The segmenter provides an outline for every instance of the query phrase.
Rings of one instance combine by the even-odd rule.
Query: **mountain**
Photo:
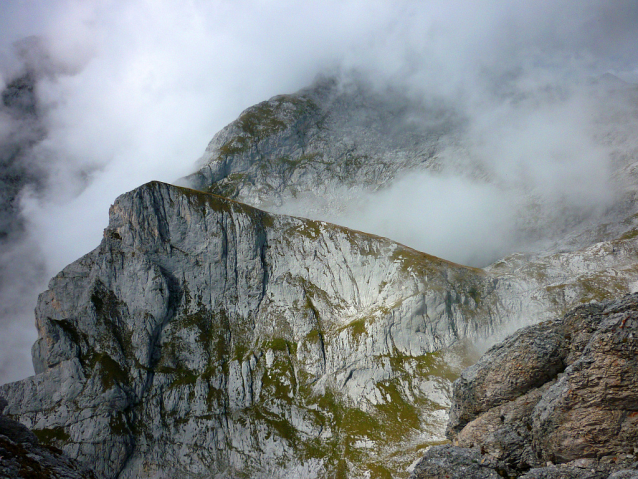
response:
[[[213,137],[199,163],[199,170],[186,178],[185,183],[193,188],[237,199],[257,207],[280,206],[290,199],[305,200],[310,212],[338,211],[345,200],[355,200],[365,191],[374,191],[387,185],[403,172],[436,167],[438,151],[455,142],[455,136],[463,130],[466,122],[462,115],[442,100],[424,102],[390,89],[379,89],[360,78],[344,81],[321,77],[310,87],[291,95],[280,95],[249,108]]]
[[[635,130],[638,126],[638,89],[628,83],[610,89],[605,76],[567,91],[559,85],[525,94],[513,92],[498,100],[506,103],[512,125],[511,130],[496,122],[497,131],[481,130],[486,119],[462,104],[431,95],[426,99],[406,87],[400,90],[376,85],[354,74],[346,78],[318,78],[311,86],[289,95],[280,95],[249,108],[214,136],[192,174],[180,180],[179,184],[228,197],[268,211],[330,221],[363,229],[376,227],[382,235],[396,238],[396,232],[375,222],[376,207],[383,209],[391,196],[401,197],[403,187],[414,197],[414,209],[442,208],[441,202],[459,202],[476,188],[499,199],[488,203],[495,216],[509,217],[512,224],[505,230],[493,232],[508,238],[493,238],[494,254],[456,255],[476,266],[485,266],[512,252],[539,253],[573,251],[622,236],[637,210],[638,187]],[[457,179],[459,183],[443,183],[441,188],[452,188],[457,197],[443,194],[442,199],[422,192],[433,185],[428,180]],[[570,108],[588,115],[575,128]],[[564,130],[564,141],[548,136],[547,128]],[[533,123],[546,114],[548,126]],[[421,178],[422,187],[410,183],[409,178]],[[511,151],[518,144],[532,153]],[[408,201],[396,203],[397,208],[411,208]],[[481,197],[464,201],[481,203]],[[490,221],[489,215],[474,221]],[[505,152],[495,159],[500,146]],[[537,135],[539,146],[531,141]],[[490,143],[498,145],[491,151]]]
[[[323,477],[335,474],[362,478],[367,470],[382,476],[406,470],[421,448],[441,440],[451,383],[471,358],[459,345],[484,340],[522,319],[528,304],[543,304],[547,315],[563,298],[552,289],[525,291],[532,283],[450,263],[385,239],[326,223],[272,214],[214,195],[160,183],[150,183],[118,198],[110,212],[110,222],[100,246],[59,273],[40,297],[35,313],[40,337],[32,349],[37,376],[0,387],[0,394],[10,402],[6,414],[15,417],[85,464],[92,464],[99,477],[207,476]],[[635,255],[634,239],[618,243],[625,255]],[[615,294],[618,287],[602,282],[596,294]]]
[[[37,376],[0,387],[9,404],[8,413],[38,431],[46,431],[57,445],[85,464],[92,464],[100,477],[154,477],[155,473],[230,476],[268,473],[274,477],[319,477],[341,471],[350,475],[369,469],[387,470],[388,461],[402,462],[405,447],[416,447],[442,439],[428,423],[440,421],[447,406],[446,392],[459,369],[440,350],[466,337],[487,336],[502,320],[491,279],[481,271],[449,263],[384,239],[325,223],[269,214],[221,197],[152,182],[118,198],[110,212],[110,224],[99,247],[58,274],[39,298],[36,315],[40,338],[32,349]]]
[[[446,104],[410,102],[404,94],[326,80],[296,94],[276,97],[249,109],[214,137],[195,173],[183,181],[197,189],[151,182],[116,199],[100,246],[56,274],[38,300],[35,314],[39,337],[32,350],[36,376],[0,386],[0,396],[8,400],[3,413],[33,430],[43,441],[93,469],[99,478],[190,477],[405,477],[425,448],[443,442],[453,382],[490,345],[521,327],[549,320],[577,305],[615,298],[637,289],[638,225],[634,155],[629,153],[630,121],[614,115],[616,136],[606,139],[618,154],[614,172],[621,186],[616,202],[600,216],[566,215],[545,249],[509,255],[482,269],[452,263],[384,238],[325,222],[272,213],[254,207],[274,208],[292,198],[309,198],[307,213],[333,211],[362,191],[381,189],[406,173],[447,167],[437,155],[463,135],[466,121]]]

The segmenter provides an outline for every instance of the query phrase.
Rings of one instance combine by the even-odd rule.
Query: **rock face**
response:
[[[353,200],[364,191],[380,189],[403,171],[435,166],[437,152],[464,127],[464,120],[451,108],[432,100],[429,104],[396,91],[378,91],[359,78],[346,83],[324,77],[310,87],[292,95],[280,95],[245,110],[240,117],[215,135],[200,161],[199,170],[185,180],[194,188],[226,196],[259,207],[278,206],[288,198],[307,199],[306,213],[339,210],[345,198]]]
[[[463,342],[486,344],[523,326],[551,319],[577,304],[617,297],[638,288],[638,217],[634,215],[637,178],[635,152],[622,150],[635,135],[634,123],[619,118],[625,129],[604,141],[618,144],[614,174],[627,180],[625,205],[616,204],[607,224],[589,224],[568,214],[551,252],[509,256],[482,270],[453,264],[385,239],[323,222],[270,214],[218,196],[154,182],[117,198],[101,246],[58,273],[38,300],[36,315],[39,338],[33,349],[35,376],[0,388],[9,401],[5,413],[31,428],[46,442],[94,468],[100,478],[196,477],[407,477],[407,467],[424,448],[442,441],[452,382],[470,359]],[[620,306],[588,306],[560,320],[520,331],[465,372],[456,386],[448,433],[464,448],[434,447],[414,472],[420,477],[553,477],[606,477],[636,452],[627,445],[635,435],[635,356],[635,324]],[[322,80],[294,95],[281,95],[248,109],[212,139],[196,173],[185,180],[195,188],[274,209],[290,198],[307,200],[305,212],[335,210],[364,190],[380,189],[405,172],[443,168],[438,155],[462,136],[465,119],[444,104],[418,102],[394,91],[379,92],[360,82],[346,84]],[[29,121],[35,112],[32,77],[12,82],[2,95],[3,106]],[[627,470],[610,477],[629,477]],[[550,461],[568,466],[545,466]]]
[[[110,210],[110,222],[100,246],[59,273],[39,299],[35,314],[40,337],[32,349],[36,376],[0,387],[9,404],[6,413],[39,433],[105,478],[183,477],[306,477],[386,475],[393,471],[404,471],[418,449],[439,440],[451,383],[463,363],[443,350],[467,338],[487,338],[504,319],[493,277],[480,270],[459,266],[410,249],[388,240],[325,223],[269,214],[221,197],[159,183],[150,183],[120,197]]]
[[[94,474],[90,471],[82,468],[78,463],[65,456],[62,451],[54,447],[41,445],[37,437],[23,425],[3,415],[2,411],[7,405],[6,401],[0,397],[0,477],[6,479],[21,477],[25,478],[75,479],[95,479]]]
[[[442,468],[455,474],[473,457],[486,475],[501,469],[509,477],[539,478],[544,477],[638,477],[638,319],[638,295],[630,295],[620,300],[581,306],[566,314],[564,318],[523,329],[488,351],[476,364],[465,370],[454,384],[447,435],[457,446],[431,449],[415,471],[413,478],[437,477]],[[492,477],[473,473],[464,477]]]
[[[442,441],[452,382],[470,359],[463,343],[485,341],[511,326],[541,319],[579,299],[560,294],[587,284],[592,274],[636,256],[635,236],[627,235],[609,251],[599,245],[598,261],[582,265],[575,253],[555,257],[556,267],[520,274],[514,257],[488,271],[453,264],[382,238],[322,222],[270,214],[219,196],[154,182],[119,197],[110,211],[110,222],[100,246],[59,273],[39,299],[35,314],[40,337],[32,349],[36,376],[0,387],[0,393],[10,402],[5,412],[105,478],[183,477],[369,477],[405,476],[418,451]],[[565,368],[565,334],[548,328],[544,343],[521,339],[543,373],[516,382],[457,411],[458,429],[483,412],[502,406],[499,398],[520,400],[518,392],[544,384]],[[605,296],[628,287],[630,273],[617,273],[616,283],[602,282],[596,291]],[[558,288],[560,264],[571,264],[570,287]],[[499,373],[487,371],[476,376],[485,389]],[[528,447],[509,462],[533,462]]]

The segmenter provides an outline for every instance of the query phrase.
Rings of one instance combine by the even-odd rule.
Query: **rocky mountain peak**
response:
[[[4,414],[34,431],[48,446],[57,447],[102,478],[187,477],[407,477],[415,459],[430,447],[443,442],[450,405],[449,435],[455,440],[475,443],[472,431],[492,430],[493,411],[517,405],[501,422],[510,424],[482,446],[496,453],[483,454],[487,475],[539,466],[538,460],[571,460],[572,454],[551,449],[529,431],[503,449],[499,435],[518,431],[515,422],[534,408],[583,356],[600,330],[597,321],[572,318],[599,317],[600,302],[635,290],[638,259],[638,223],[630,200],[604,223],[570,229],[570,247],[532,254],[514,253],[483,269],[459,265],[378,236],[319,221],[271,213],[255,208],[305,196],[315,210],[336,208],[363,191],[382,187],[400,174],[436,167],[438,149],[464,127],[464,120],[445,104],[410,102],[405,95],[355,82],[347,84],[325,79],[293,95],[281,95],[250,108],[213,138],[196,173],[187,179],[197,190],[152,181],[115,199],[100,246],[59,272],[38,299],[36,320],[39,336],[32,350],[36,376],[0,387],[7,400]],[[467,370],[483,349],[530,324]],[[481,451],[448,447],[470,466]],[[580,304],[582,312],[558,322],[543,323]],[[537,428],[555,427],[542,420]]]
[[[357,192],[379,189],[405,170],[429,167],[441,144],[462,128],[464,121],[454,109],[442,102],[426,104],[409,97],[404,93],[387,89],[382,91],[360,79],[340,82],[333,78],[319,78],[314,85],[291,95],[279,95],[247,109],[234,121],[215,135],[199,162],[199,170],[183,180],[194,188],[228,196],[259,207],[278,206],[287,198],[311,198],[317,205],[309,211],[336,211],[344,195],[355,197]]]
[[[388,470],[378,453],[398,464],[412,459],[401,451],[403,445],[443,439],[429,424],[447,407],[447,391],[464,357],[440,351],[466,338],[487,335],[501,319],[495,298],[493,281],[483,272],[444,261],[385,239],[322,222],[270,214],[225,198],[154,181],[118,198],[110,210],[110,222],[100,246],[59,273],[39,299],[35,314],[40,337],[32,350],[37,376],[0,387],[9,404],[8,413],[38,431],[48,431],[53,443],[84,464],[91,464],[100,477],[151,477],[155,474],[258,474],[276,470],[279,477],[318,477],[338,471]]]

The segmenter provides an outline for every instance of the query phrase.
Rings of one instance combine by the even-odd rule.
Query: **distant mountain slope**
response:
[[[360,79],[343,83],[328,77],[316,81],[314,85],[291,95],[280,95],[247,109],[234,121],[214,136],[200,162],[198,171],[185,179],[194,188],[237,199],[257,207],[277,206],[290,197],[312,200],[308,207],[317,211],[339,209],[339,203],[364,191],[381,188],[403,171],[430,167],[438,151],[464,127],[464,119],[448,105],[434,100],[427,104],[420,100],[412,99],[403,92],[387,90],[381,93]]]
[[[212,138],[194,173],[180,181],[188,187],[225,196],[270,211],[328,220],[368,230],[356,220],[365,214],[367,224],[383,229],[373,218],[376,193],[388,190],[401,197],[401,185],[408,188],[423,209],[455,198],[427,197],[428,178],[460,178],[462,183],[452,183],[461,198],[464,193],[463,185],[484,187],[505,203],[504,212],[514,216],[500,255],[517,251],[534,252],[575,250],[615,238],[624,232],[626,222],[637,212],[638,170],[638,142],[634,134],[638,125],[638,88],[609,75],[568,86],[552,84],[541,90],[524,93],[501,91],[492,110],[480,113],[461,110],[462,101],[455,104],[432,95],[426,100],[408,89],[398,91],[373,85],[354,75],[345,79],[323,78],[295,94],[278,96],[249,108]],[[499,107],[511,115],[512,128],[495,121],[496,131],[485,130],[491,115],[498,117]],[[421,192],[416,185],[400,181],[415,176],[424,180]],[[390,229],[381,234],[394,238]],[[491,255],[487,262],[499,257]]]

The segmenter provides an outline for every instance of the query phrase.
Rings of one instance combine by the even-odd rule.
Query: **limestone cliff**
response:
[[[118,198],[110,212],[110,222],[100,246],[59,273],[38,300],[36,315],[39,338],[32,350],[37,376],[0,387],[10,406],[4,412],[44,435],[72,457],[92,466],[99,477],[306,477],[384,475],[405,470],[418,449],[440,440],[450,384],[463,364],[458,356],[441,351],[465,338],[487,337],[506,319],[495,293],[497,280],[480,270],[460,266],[410,249],[386,239],[324,223],[269,214],[221,197],[159,183],[150,183]]]
[[[442,440],[451,383],[470,358],[462,345],[485,342],[517,325],[534,323],[583,300],[577,288],[586,288],[592,276],[607,274],[616,266],[615,281],[595,283],[600,298],[630,289],[636,257],[636,237],[630,232],[610,245],[597,244],[597,261],[579,261],[579,255],[593,256],[589,250],[558,254],[541,275],[532,263],[510,258],[488,270],[463,267],[402,246],[393,241],[322,222],[271,214],[219,196],[154,182],[119,197],[110,210],[110,222],[100,246],[59,273],[39,299],[35,314],[40,337],[32,349],[37,376],[0,387],[10,406],[5,411],[84,464],[90,464],[101,478],[122,478],[167,476],[202,477],[368,477],[406,476],[408,467],[423,448]]]

